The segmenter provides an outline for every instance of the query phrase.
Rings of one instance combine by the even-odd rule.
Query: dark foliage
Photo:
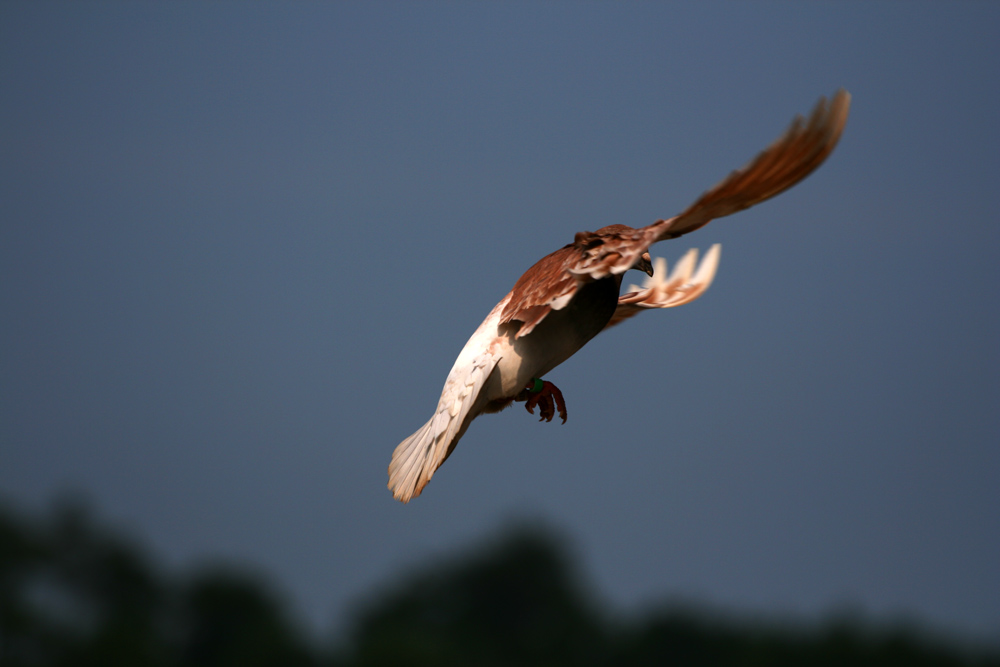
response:
[[[496,546],[472,557],[448,562],[425,574],[417,574],[376,605],[361,613],[354,638],[355,664],[364,665],[468,665],[473,655],[477,665],[581,665],[600,664],[607,644],[599,619],[593,614],[572,576],[568,559],[552,541],[536,531],[517,530]]]
[[[627,622],[612,622],[585,593],[568,555],[545,527],[523,527],[510,531],[498,542],[466,556],[449,559],[408,576],[356,613],[348,643],[332,655],[297,629],[274,593],[257,577],[229,567],[203,570],[181,577],[166,576],[141,549],[93,522],[78,502],[59,505],[48,516],[36,521],[0,507],[0,667],[98,666],[163,667],[367,666],[384,665],[639,665],[856,666],[879,665],[1000,667],[1000,655],[929,640],[915,629],[873,629],[847,619],[819,628],[743,622],[678,608],[651,612]]]
[[[58,505],[48,519],[32,522],[0,507],[0,667],[101,666],[170,667],[176,665],[207,667],[297,666],[318,664],[307,642],[288,621],[282,608],[258,578],[230,569],[200,573],[178,583],[156,569],[139,547],[94,524],[79,503]]]

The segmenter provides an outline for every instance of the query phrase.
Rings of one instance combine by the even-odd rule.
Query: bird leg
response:
[[[554,384],[536,378],[515,397],[515,401],[526,401],[526,410],[534,416],[534,406],[539,406],[540,421],[551,421],[555,415],[557,408],[563,423],[567,421],[567,412],[564,398],[560,390]]]

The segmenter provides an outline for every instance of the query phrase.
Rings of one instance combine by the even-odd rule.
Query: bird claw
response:
[[[526,387],[514,400],[526,402],[525,407],[530,414],[534,415],[534,407],[539,407],[540,421],[553,421],[557,408],[563,424],[567,422],[567,411],[564,398],[560,390],[552,382],[542,381],[542,388],[535,393]]]

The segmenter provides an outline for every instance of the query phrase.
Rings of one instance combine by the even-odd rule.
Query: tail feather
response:
[[[398,445],[393,454],[389,467],[389,487],[395,497],[405,503],[417,496],[429,480],[436,466],[432,466],[431,461],[434,452],[435,434],[434,423],[442,414],[438,413],[422,427]]]
[[[468,366],[453,368],[447,380],[435,414],[427,423],[399,444],[394,451],[388,470],[389,476],[388,488],[392,491],[395,498],[405,503],[419,495],[440,465],[447,459],[472,420],[479,413],[472,410],[483,386],[500,359],[484,352],[475,358]]]

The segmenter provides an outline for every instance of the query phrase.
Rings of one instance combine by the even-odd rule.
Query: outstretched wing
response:
[[[807,121],[797,115],[785,133],[747,165],[731,173],[728,177],[706,192],[682,213],[672,219],[660,221],[644,229],[656,229],[657,233],[654,242],[674,238],[698,229],[711,221],[746,209],[777,195],[798,183],[820,166],[836,147],[847,121],[851,96],[841,88],[828,103],[825,97],[819,99]]]
[[[667,273],[666,259],[656,258],[654,262],[654,275],[645,279],[643,287],[630,286],[629,291],[619,298],[617,309],[605,329],[609,328],[645,310],[656,308],[669,308],[686,304],[700,297],[710,286],[717,270],[721,248],[721,244],[714,244],[698,264],[698,249],[691,248],[676,265],[671,273]]]
[[[527,335],[552,310],[559,310],[567,305],[581,284],[610,275],[618,275],[632,267],[640,255],[656,242],[677,237],[700,228],[710,221],[748,208],[777,195],[798,183],[814,171],[834,150],[846,125],[851,95],[840,89],[829,102],[824,97],[819,100],[807,121],[798,115],[783,135],[742,169],[737,170],[701,196],[680,215],[637,229],[621,225],[613,225],[594,232],[580,232],[573,243],[543,258],[519,279],[502,314],[501,323],[522,322],[516,337]]]

